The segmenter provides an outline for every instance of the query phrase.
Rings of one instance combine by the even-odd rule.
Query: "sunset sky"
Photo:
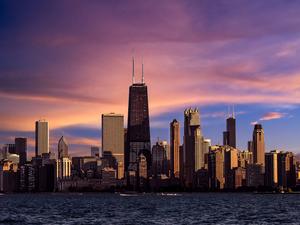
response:
[[[222,0],[217,1],[205,0],[164,0],[142,1],[138,0],[100,1],[21,1],[4,0],[0,2],[0,144],[12,143],[15,136],[24,136],[29,138],[29,148],[32,155],[34,144],[34,122],[43,118],[49,121],[50,131],[51,151],[57,152],[57,142],[62,134],[69,142],[71,155],[88,155],[90,145],[100,145],[101,128],[100,119],[101,114],[110,112],[123,113],[127,122],[128,87],[131,83],[132,64],[131,57],[135,54],[137,77],[140,79],[142,55],[144,59],[145,80],[148,86],[150,113],[151,139],[154,143],[158,137],[169,140],[169,124],[174,117],[183,122],[183,109],[190,107],[198,107],[201,114],[202,129],[205,137],[211,139],[213,144],[222,143],[222,133],[225,128],[225,119],[229,105],[235,105],[237,124],[237,143],[239,148],[245,149],[247,142],[252,137],[253,123],[258,122],[264,126],[267,151],[277,148],[300,153],[300,1]]]

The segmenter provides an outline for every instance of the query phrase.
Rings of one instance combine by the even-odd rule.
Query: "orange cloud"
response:
[[[260,118],[260,121],[266,121],[271,120],[278,119],[282,118],[286,116],[286,113],[274,112],[268,112],[270,113],[266,113],[265,116],[264,114],[262,118]]]
[[[287,113],[275,112],[269,112],[265,114],[257,121],[254,121],[249,124],[254,125],[258,123],[260,122],[258,121],[266,121],[279,119],[283,118],[287,116]]]

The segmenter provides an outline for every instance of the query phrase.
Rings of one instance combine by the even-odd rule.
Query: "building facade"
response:
[[[136,83],[134,76],[134,63],[133,66],[133,79],[132,84],[129,88],[129,96],[128,115],[127,136],[125,156],[125,168],[127,176],[127,182],[128,186],[135,188],[139,185],[138,182],[139,155],[142,154],[146,157],[148,174],[147,177],[149,177],[151,169],[151,154],[150,131],[149,118],[148,97],[148,93],[147,88],[143,78],[141,83]]]
[[[65,137],[63,136],[62,136],[59,141],[58,144],[58,157],[56,165],[58,167],[56,168],[57,174],[57,178],[62,179],[69,179],[71,176],[71,166],[72,162],[70,158],[69,157],[68,148],[68,144]]]
[[[235,115],[233,115],[228,118],[227,118],[226,122],[227,134],[227,145],[232,146],[230,147],[236,148],[236,120],[234,116]]]
[[[174,177],[179,178],[180,176],[180,154],[179,150],[180,146],[180,126],[179,122],[175,119],[170,123],[170,163],[171,177]]]
[[[47,153],[49,153],[49,131],[48,122],[44,120],[40,120],[35,122],[35,149],[36,157],[38,156],[42,156],[42,154]]]
[[[263,167],[265,164],[265,144],[264,135],[264,131],[261,124],[255,124],[253,132],[253,163],[257,164],[261,164]]]
[[[117,171],[117,178],[121,180],[124,176],[124,116],[120,114],[110,113],[108,114],[102,114],[102,148],[103,154],[111,154],[113,158],[114,157],[116,164],[111,166]]]
[[[20,158],[20,163],[19,161],[20,166],[25,165],[27,161],[27,140],[28,139],[24,138],[18,137],[20,138],[15,138],[15,142],[16,154],[18,154]]]
[[[216,148],[216,149],[210,151],[208,155],[208,162],[209,182],[209,188],[212,190],[218,190],[223,189],[225,185],[224,168],[224,149],[220,148]]]
[[[189,187],[193,186],[194,173],[204,167],[204,154],[202,146],[202,142],[203,140],[200,123],[200,118],[198,109],[190,109],[192,108],[184,110],[184,140],[183,147],[184,155],[183,153],[184,169],[184,175],[185,185]]]
[[[152,176],[154,177],[158,177],[158,176],[163,174],[166,175],[167,173],[167,155],[166,150],[162,142],[157,142],[152,148]]]

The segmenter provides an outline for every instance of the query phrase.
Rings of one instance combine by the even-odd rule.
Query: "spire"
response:
[[[133,64],[132,71],[132,84],[136,83],[135,82],[134,68],[134,55],[132,58],[132,64],[133,62],[132,66]]]
[[[142,84],[144,84],[144,67],[143,56],[142,59]]]
[[[230,116],[230,106],[228,105],[228,106],[227,118],[231,117]]]
[[[232,107],[233,112],[232,110],[232,118],[236,118],[235,117],[234,104]]]

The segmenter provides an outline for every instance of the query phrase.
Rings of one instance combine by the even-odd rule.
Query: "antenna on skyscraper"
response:
[[[132,71],[132,84],[136,83],[135,82],[134,68],[134,56],[132,56],[132,64],[133,62],[132,66],[133,64]]]
[[[236,118],[235,117],[234,105],[232,105],[232,111],[233,109],[232,114],[232,118]]]
[[[230,105],[228,105],[228,107],[227,118],[231,117],[230,116]]]
[[[144,67],[143,56],[142,59],[142,84],[144,84]]]

